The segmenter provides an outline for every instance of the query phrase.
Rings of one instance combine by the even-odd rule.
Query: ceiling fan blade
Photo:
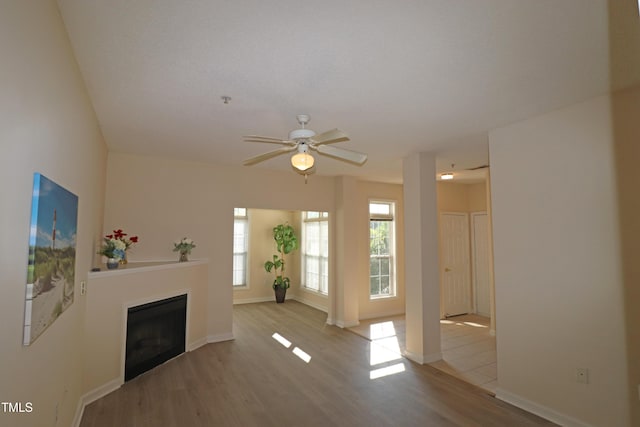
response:
[[[296,145],[296,141],[286,140],[272,140],[258,139],[245,137],[244,141],[247,142],[268,143],[285,145],[289,145],[291,146]]]
[[[327,145],[320,145],[316,147],[311,147],[316,149],[319,153],[330,156],[335,158],[353,163],[360,165],[364,164],[367,160],[367,155],[362,153],[357,152],[343,149]]]
[[[242,137],[246,139],[256,139],[272,141],[283,141],[283,139],[281,138],[269,137],[257,135],[246,135]]]
[[[248,159],[244,160],[243,165],[248,166],[253,165],[277,156],[294,150],[296,147],[282,147],[282,148],[253,157]]]
[[[342,131],[338,129],[333,129],[314,136],[314,137],[310,138],[313,144],[317,145],[321,145],[328,144],[345,141],[348,141],[349,139],[348,135]]]
[[[490,165],[486,164],[484,165],[483,165],[467,169],[466,170],[472,171],[482,169],[490,167],[488,166]]]

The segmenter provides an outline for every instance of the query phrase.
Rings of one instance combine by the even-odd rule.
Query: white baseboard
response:
[[[360,324],[358,320],[353,320],[343,321],[337,320],[339,321],[336,321],[335,325],[341,328],[348,328],[357,326]]]
[[[327,313],[328,311],[327,307],[318,304],[310,300],[305,298],[302,296],[293,295],[292,299],[301,303],[309,306],[323,312]]]
[[[83,398],[80,398],[77,405],[75,414],[72,422],[71,427],[79,427],[81,422],[84,411],[85,404],[84,406],[82,399]]]
[[[275,301],[275,299],[272,295],[271,297],[262,297],[250,298],[238,299],[234,299],[233,302],[234,305],[245,304],[255,303],[266,302]]]
[[[413,353],[405,350],[403,355],[410,360],[419,364],[424,364],[433,363],[438,361],[442,359],[442,353],[440,352],[425,355]]]
[[[189,344],[187,350],[188,352],[193,351],[207,344],[208,340],[208,337],[204,337],[202,338],[197,340]]]
[[[123,383],[122,379],[118,378],[106,383],[84,394],[80,399],[77,407],[72,426],[75,427],[79,426],[86,406],[95,401],[120,388]]]
[[[360,318],[360,320],[364,320],[380,318],[397,316],[404,315],[405,315],[405,311],[403,310],[393,310],[395,311],[377,312],[374,314],[368,315]]]
[[[592,426],[581,421],[529,400],[522,397],[499,388],[496,391],[496,398],[546,419],[562,426],[569,427],[592,427]]]
[[[235,338],[232,332],[227,333],[215,335],[211,335],[207,336],[206,341],[208,343],[214,343],[232,340],[236,339]]]

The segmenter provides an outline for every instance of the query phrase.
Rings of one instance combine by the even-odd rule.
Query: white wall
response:
[[[0,6],[0,146],[3,154],[0,158],[0,180],[3,184],[0,220],[0,230],[3,240],[0,250],[0,311],[2,318],[0,325],[0,395],[3,402],[33,402],[33,413],[11,415],[0,410],[0,426],[54,426],[58,404],[58,426],[71,425],[82,390],[83,324],[84,320],[85,302],[79,291],[79,282],[86,279],[94,254],[94,244],[101,234],[106,161],[106,150],[82,80],[79,74],[55,1],[5,0]],[[34,172],[42,173],[79,197],[75,276],[75,301],[30,347],[22,347],[22,341],[31,200]]]
[[[498,377],[500,385],[498,396],[568,425],[629,426],[624,312],[611,114],[609,97],[600,97],[592,100],[495,130],[490,133],[491,183],[494,239]],[[589,384],[576,383],[576,368],[589,368]]]

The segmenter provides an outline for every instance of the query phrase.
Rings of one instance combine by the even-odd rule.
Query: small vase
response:
[[[106,264],[108,269],[117,269],[119,266],[119,261],[114,258],[108,258],[107,262]]]
[[[187,262],[188,260],[188,254],[186,252],[182,252],[180,253],[179,262]]]
[[[119,263],[123,265],[127,264],[128,263],[126,255],[126,252],[124,256],[122,259],[120,259]]]

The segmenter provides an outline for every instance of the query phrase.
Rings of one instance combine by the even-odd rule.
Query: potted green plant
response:
[[[275,278],[272,286],[274,290],[277,303],[283,303],[286,295],[286,291],[290,286],[290,279],[284,275],[285,269],[285,255],[297,249],[298,249],[298,241],[292,226],[287,223],[277,225],[273,229],[273,236],[276,243],[276,247],[278,254],[274,254],[272,260],[266,261],[264,265],[265,269],[268,273],[274,272]]]

